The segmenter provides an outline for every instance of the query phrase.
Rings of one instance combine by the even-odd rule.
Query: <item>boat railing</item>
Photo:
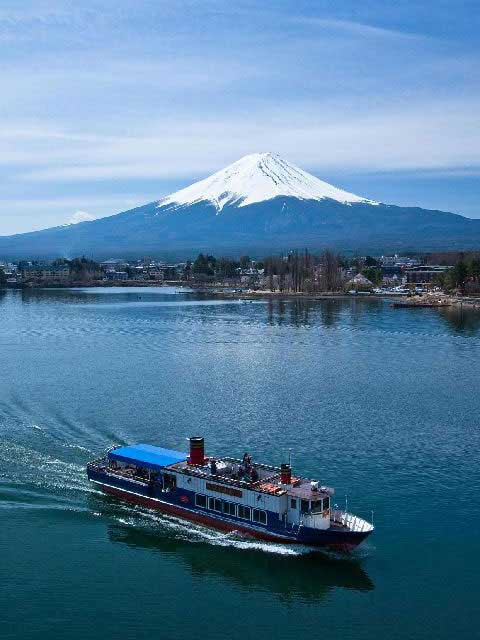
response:
[[[131,467],[117,467],[109,466],[107,458],[101,458],[88,463],[87,468],[88,470],[99,471],[108,475],[127,479],[128,480],[145,485],[152,484],[153,478],[142,473],[138,473],[138,469]]]
[[[120,444],[113,444],[105,450],[105,454],[101,457],[87,463],[87,468],[99,468],[107,465],[108,459],[109,454],[113,451],[123,446]]]
[[[184,475],[193,476],[203,478],[215,482],[222,484],[226,484],[246,489],[251,487],[252,483],[247,481],[231,478],[227,476],[218,474],[213,474],[209,471],[205,471],[201,469],[193,467],[186,467],[181,470],[181,473]]]
[[[330,522],[342,525],[351,531],[358,532],[363,532],[372,531],[374,528],[374,524],[359,516],[339,509],[332,509],[330,513]]]
[[[280,469],[276,467],[259,463],[254,463],[254,467],[271,472],[271,473],[255,481],[238,479],[227,475],[217,474],[212,474],[210,469],[206,469],[189,465],[182,466],[181,473],[184,475],[202,478],[215,483],[231,486],[246,490],[254,490],[263,493],[271,494],[272,490],[260,486],[275,482],[279,474]],[[111,468],[108,464],[108,457],[103,457],[88,463],[87,468],[100,470],[117,475],[130,475],[131,471],[125,474],[118,468]],[[243,461],[227,457],[222,457],[221,460],[228,463],[241,465]]]
[[[102,469],[106,467],[107,465],[107,459],[104,457],[93,460],[87,463],[87,469]]]
[[[270,493],[267,491],[263,491],[260,486],[263,483],[267,483],[275,478],[279,473],[275,473],[272,475],[255,481],[243,480],[220,474],[212,474],[210,470],[204,470],[196,467],[187,466],[181,469],[182,474],[192,476],[199,477],[215,483],[223,484],[236,487],[247,490],[256,490],[266,493]],[[234,459],[222,458],[222,461],[233,462]],[[260,466],[256,464],[253,466]]]
[[[264,464],[262,463],[254,462],[253,465],[256,468],[262,469],[277,474],[281,472],[281,468],[271,465]],[[222,457],[221,460],[227,462],[242,465],[244,460],[237,459],[232,457]]]

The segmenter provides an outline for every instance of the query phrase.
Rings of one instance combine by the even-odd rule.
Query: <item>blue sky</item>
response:
[[[125,1],[2,1],[0,5],[0,174],[1,178],[0,235],[59,225],[73,218],[106,216],[158,198],[251,152],[273,151],[328,181],[357,194],[390,203],[438,208],[480,218],[480,151],[480,13],[477,1],[303,1]]]

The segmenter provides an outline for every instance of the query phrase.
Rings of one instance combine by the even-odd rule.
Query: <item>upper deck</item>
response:
[[[214,484],[219,484],[229,487],[258,492],[274,496],[282,496],[287,495],[300,500],[315,500],[329,496],[334,493],[333,489],[323,486],[319,487],[317,482],[301,477],[289,477],[288,482],[284,481],[280,467],[254,462],[248,457],[248,462],[230,457],[203,457],[203,451],[198,463],[193,463],[186,453],[144,444],[138,444],[111,449],[107,455],[109,472],[121,474],[128,472],[145,480],[153,472],[169,472],[202,479]]]
[[[323,487],[316,488],[316,484],[309,479],[298,477],[292,477],[291,484],[281,484],[281,469],[274,466],[253,462],[248,476],[243,473],[243,460],[227,457],[221,458],[210,458],[207,464],[200,466],[191,464],[187,461],[182,461],[169,465],[166,469],[187,475],[209,480],[219,484],[264,493],[271,495],[281,496],[286,494],[295,498],[309,500],[330,496],[334,493],[333,488]],[[214,462],[214,469],[212,472],[212,462]]]
[[[283,495],[287,491],[278,484],[280,476],[280,469],[273,466],[256,463],[251,464],[250,474],[245,473],[241,460],[228,457],[216,458],[210,457],[205,465],[192,465],[187,461],[183,461],[169,465],[166,469],[191,476],[213,481],[225,485],[244,489],[255,490],[273,495]]]

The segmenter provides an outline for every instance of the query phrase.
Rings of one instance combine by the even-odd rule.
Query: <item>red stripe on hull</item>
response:
[[[211,528],[226,532],[239,532],[263,541],[291,544],[298,544],[296,540],[279,537],[245,527],[236,523],[231,523],[215,519],[205,514],[189,511],[173,505],[130,493],[107,485],[100,484],[101,489],[106,493],[110,494],[133,503],[174,515],[180,518],[202,524]]]

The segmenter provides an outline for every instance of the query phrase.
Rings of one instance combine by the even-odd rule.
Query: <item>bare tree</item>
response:
[[[341,271],[340,267],[341,263],[339,255],[334,253],[330,250],[326,249],[321,257],[321,262],[322,266],[321,273],[321,282],[322,286],[325,291],[338,291],[341,286]]]

